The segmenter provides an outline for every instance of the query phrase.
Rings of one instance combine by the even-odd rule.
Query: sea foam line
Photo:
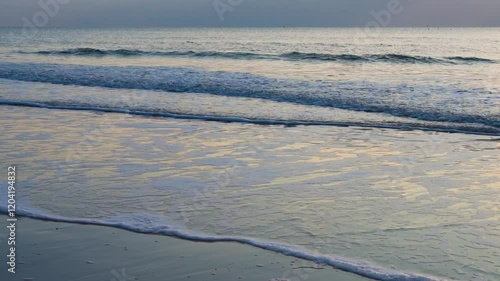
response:
[[[55,215],[38,214],[30,211],[22,210],[18,210],[17,215],[21,217],[27,217],[35,219],[56,222],[103,226],[118,228],[138,233],[171,236],[190,241],[215,243],[216,242],[234,242],[248,245],[289,256],[331,266],[337,269],[364,277],[382,281],[444,281],[445,279],[413,273],[408,273],[391,270],[362,261],[354,261],[339,257],[312,252],[306,249],[296,246],[284,243],[279,243],[259,240],[246,237],[230,236],[217,236],[205,235],[179,229],[173,228],[167,225],[151,225],[145,228],[143,220],[139,224],[110,221],[99,219],[71,218]],[[0,206],[0,213],[6,214],[7,210],[4,206]]]
[[[412,126],[410,125],[391,125],[377,124],[336,122],[316,121],[300,121],[284,120],[262,119],[251,119],[242,117],[230,116],[218,116],[202,115],[184,114],[165,112],[155,112],[115,108],[102,107],[82,106],[75,106],[48,104],[35,102],[4,100],[0,99],[0,105],[27,107],[52,109],[63,110],[88,111],[135,115],[142,116],[171,118],[189,120],[198,120],[214,122],[233,123],[243,123],[259,125],[294,127],[299,126],[321,126],[344,127],[359,127],[366,128],[389,129],[410,131],[414,130],[438,132],[449,133],[455,133],[479,135],[495,136],[500,134],[497,129],[491,129],[492,131],[471,131],[449,128]]]

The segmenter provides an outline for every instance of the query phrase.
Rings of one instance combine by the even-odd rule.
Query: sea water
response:
[[[356,29],[42,29],[35,38],[24,38],[20,29],[4,28],[0,30],[0,113],[2,121],[1,156],[5,163],[18,165],[18,210],[23,215],[43,219],[115,226],[139,232],[176,236],[201,241],[238,242],[315,261],[378,280],[500,280],[499,168],[500,104],[500,29],[384,29],[372,34]],[[1,183],[2,199],[6,196],[7,185]],[[5,211],[5,199],[0,206]]]

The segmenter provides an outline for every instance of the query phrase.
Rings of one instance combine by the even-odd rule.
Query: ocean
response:
[[[367,31],[355,28],[276,28],[40,29],[35,37],[25,37],[20,28],[0,28],[0,114],[2,121],[0,155],[5,165],[17,165],[19,175],[17,193],[19,214],[38,219],[112,226],[143,233],[166,235],[198,241],[217,242],[237,242],[325,264],[375,280],[500,280],[500,153],[500,28],[391,28]],[[6,212],[7,184],[2,181],[0,210]]]

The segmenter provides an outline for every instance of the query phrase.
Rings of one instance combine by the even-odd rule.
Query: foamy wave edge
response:
[[[317,253],[290,244],[265,241],[245,237],[231,236],[217,236],[205,235],[173,228],[167,225],[152,225],[147,227],[131,223],[109,221],[98,219],[70,218],[54,215],[39,214],[25,210],[17,209],[15,214],[19,217],[28,217],[33,219],[57,222],[112,227],[126,230],[138,233],[169,236],[191,241],[212,243],[217,242],[231,242],[244,244],[255,247],[289,256],[327,265],[337,269],[364,277],[382,281],[445,281],[445,279],[413,273],[408,273],[395,271],[378,266],[362,261],[354,261],[339,257]],[[0,213],[7,214],[7,208],[0,205]]]
[[[191,120],[197,120],[213,122],[234,123],[242,123],[269,126],[273,125],[278,126],[292,127],[301,126],[323,126],[346,127],[354,127],[401,130],[412,131],[414,130],[449,133],[471,134],[476,135],[495,136],[500,133],[495,129],[491,129],[494,131],[483,131],[438,127],[427,127],[407,125],[402,124],[397,125],[362,123],[351,123],[339,122],[317,121],[279,120],[269,119],[251,119],[243,117],[231,116],[222,116],[200,115],[186,114],[167,112],[143,111],[134,110],[119,108],[112,108],[104,107],[56,105],[37,102],[19,101],[6,100],[0,99],[0,105],[39,108],[63,110],[88,111],[135,115],[148,117],[158,117]]]

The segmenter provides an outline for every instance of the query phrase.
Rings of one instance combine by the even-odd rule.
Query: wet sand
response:
[[[275,281],[336,280],[351,281],[367,279],[329,267],[236,243],[205,243],[188,241],[166,236],[140,234],[110,227],[57,223],[23,218],[18,221],[17,240],[17,250],[18,262],[15,276],[3,269],[0,274],[0,280],[17,280],[90,281],[105,280],[116,281],[149,280],[244,280]],[[5,253],[5,242],[0,246]]]

